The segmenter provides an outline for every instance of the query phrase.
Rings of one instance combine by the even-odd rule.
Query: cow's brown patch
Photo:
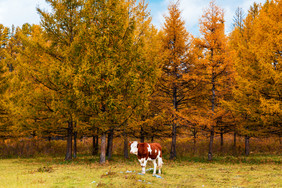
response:
[[[145,158],[147,160],[148,158],[155,159],[156,159],[160,151],[160,157],[162,157],[161,146],[160,144],[156,143],[138,143],[137,147],[138,149],[138,159]],[[148,151],[148,150],[150,144],[151,152]]]

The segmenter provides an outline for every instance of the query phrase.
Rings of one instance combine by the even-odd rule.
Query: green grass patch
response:
[[[139,175],[141,168],[135,156],[131,156],[131,160],[126,160],[118,156],[114,156],[112,160],[103,165],[98,164],[98,157],[86,156],[79,156],[79,158],[69,162],[64,161],[63,158],[58,158],[46,157],[26,159],[0,159],[0,187],[157,187],[250,187],[282,187],[281,156],[253,156],[249,158],[236,158],[231,156],[219,157],[215,157],[214,162],[208,162],[203,158],[183,158],[172,161],[164,159],[164,163],[161,178],[153,177],[152,170],[148,171],[145,175]],[[147,169],[153,168],[152,162],[148,162]]]

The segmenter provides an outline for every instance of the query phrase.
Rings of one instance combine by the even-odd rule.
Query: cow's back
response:
[[[151,147],[152,145],[157,148],[161,151],[162,149],[161,145],[158,143],[150,143]]]
[[[160,144],[158,143],[138,143],[138,156],[137,154],[138,158],[139,159],[144,158],[148,159],[148,158],[152,159],[156,159],[158,157],[162,157],[162,149]],[[150,152],[149,150],[150,147]]]
[[[162,148],[160,144],[158,143],[149,143],[150,146],[152,151],[149,156],[151,157],[149,158],[156,159],[158,157],[162,157]]]

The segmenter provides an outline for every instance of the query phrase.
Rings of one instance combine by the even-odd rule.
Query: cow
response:
[[[148,161],[152,161],[154,165],[154,169],[153,174],[156,174],[156,169],[157,165],[159,169],[159,174],[161,174],[161,170],[163,162],[162,159],[162,152],[161,145],[158,143],[139,143],[136,141],[132,141],[134,142],[129,142],[130,149],[130,153],[133,154],[137,155],[137,156],[142,168],[142,174],[145,174],[146,171],[145,170],[147,162]]]

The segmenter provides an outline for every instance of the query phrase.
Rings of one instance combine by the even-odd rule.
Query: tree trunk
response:
[[[223,147],[224,143],[223,136],[223,130],[221,130],[220,135],[220,142],[221,140],[220,145],[220,151],[223,152]]]
[[[193,134],[193,154],[197,153],[196,152],[196,135],[197,133],[194,129]]]
[[[124,131],[123,137],[124,135],[124,158],[128,159],[129,158],[128,147],[128,138],[126,133]]]
[[[172,133],[172,138],[171,149],[170,156],[170,160],[174,160],[172,159],[176,158],[176,124],[173,124]]]
[[[106,160],[106,133],[102,133],[101,140],[101,149],[100,160],[100,164],[104,164]]]
[[[174,159],[175,157],[176,159],[176,117],[174,117],[174,121],[172,127],[172,140],[171,145],[170,160]],[[174,84],[173,91],[173,104],[175,111],[178,111],[177,95],[177,88]]]
[[[154,143],[154,136],[151,136],[151,143]]]
[[[97,135],[93,135],[92,138],[92,155],[97,155],[98,153],[98,136]]]
[[[76,158],[77,156],[77,131],[75,131],[74,134],[74,151],[73,158]]]
[[[234,139],[233,146],[233,153],[236,154],[237,153],[237,149],[236,146],[237,148],[236,144],[237,145],[236,141],[237,143],[236,137],[237,135],[235,131],[234,133],[234,137],[233,141]]]
[[[234,133],[234,141],[233,146],[235,150],[236,148],[236,143],[237,145],[236,141],[237,143],[236,137],[237,135],[235,131]]]
[[[99,137],[98,132],[97,130],[97,135],[94,137],[96,137],[95,141],[96,140],[95,144],[95,148],[94,149],[97,156],[99,149]]]
[[[110,133],[109,131],[108,136],[107,151],[107,159],[110,160],[112,156],[113,143],[114,131],[113,129],[110,129]]]
[[[249,156],[250,152],[250,148],[249,141],[250,137],[249,136],[245,136],[245,155],[248,156]]]
[[[209,148],[208,157],[208,161],[211,161],[213,158],[213,148],[214,132],[214,126],[213,124],[210,132],[210,139]],[[216,107],[215,101],[216,97],[215,92],[215,79],[214,70],[212,70],[212,97],[211,101],[212,105],[212,112],[216,111],[215,110],[215,105]],[[211,49],[211,56],[213,59],[213,49]]]
[[[144,143],[145,139],[145,135],[143,127],[141,125],[140,134],[140,142],[143,143]]]
[[[72,138],[73,132],[72,134],[73,130],[73,123],[72,121],[68,121],[67,136],[67,146],[66,150],[67,149],[66,153],[65,160],[71,160],[72,158]]]
[[[96,155],[95,150],[96,141],[95,138],[96,138],[95,135],[92,135],[92,155]]]
[[[211,161],[213,158],[213,147],[214,133],[214,129],[212,126],[212,130],[210,132],[210,139],[209,148],[208,157],[208,161]]]

